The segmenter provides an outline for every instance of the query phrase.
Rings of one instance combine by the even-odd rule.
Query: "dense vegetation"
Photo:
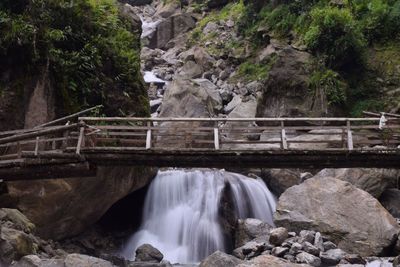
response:
[[[315,56],[324,65],[322,71],[317,71],[311,76],[310,88],[316,90],[322,87],[328,89],[328,98],[331,103],[345,103],[350,113],[358,116],[363,109],[382,110],[393,103],[381,97],[383,92],[378,88],[386,86],[386,84],[377,84],[376,80],[380,77],[388,78],[387,84],[393,83],[393,77],[385,77],[392,74],[394,66],[400,57],[400,52],[390,53],[394,57],[386,62],[390,64],[375,65],[383,51],[400,49],[400,45],[396,44],[400,39],[400,0],[300,0],[298,1],[276,1],[264,3],[266,1],[250,1],[241,19],[239,31],[246,37],[251,39],[253,44],[262,46],[265,41],[260,33],[260,29],[266,29],[275,38],[284,39],[298,46],[303,46]]]
[[[132,28],[131,24],[119,15],[118,7],[115,0],[1,0],[0,6],[0,70],[13,69],[13,74],[20,73],[13,80],[21,80],[22,77],[38,75],[46,67],[49,71],[63,112],[71,112],[79,109],[83,106],[104,103],[107,108],[109,98],[115,98],[114,94],[121,94],[131,99],[132,105],[136,106],[137,115],[145,115],[149,112],[146,107],[146,94],[140,72],[139,57],[140,45],[139,38],[140,30]],[[111,113],[123,112],[114,109]]]

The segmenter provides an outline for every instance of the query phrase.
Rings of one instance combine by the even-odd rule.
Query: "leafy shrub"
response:
[[[346,95],[347,85],[341,78],[339,74],[329,69],[326,70],[314,72],[310,79],[310,89],[314,92],[319,92],[326,96],[327,100],[328,100],[328,104],[344,104],[346,100]]]
[[[86,105],[94,105],[105,101],[105,95],[115,90],[123,91],[137,103],[138,111],[142,116],[147,114],[146,108],[140,108],[143,104],[141,96],[146,95],[140,71],[139,58],[140,44],[138,35],[133,32],[132,25],[120,17],[116,0],[76,0],[72,1],[60,0],[37,0],[27,2],[25,6],[10,4],[26,2],[21,0],[17,1],[7,0],[0,5],[0,59],[25,70],[29,75],[36,75],[35,71],[40,70],[40,66],[49,66],[58,94],[63,100],[62,104],[66,112],[72,112]],[[0,66],[7,69],[14,66]]]
[[[365,40],[363,35],[359,29],[352,15],[348,9],[341,9],[334,7],[326,7],[324,8],[316,8],[311,11],[311,22],[309,30],[305,33],[304,40],[309,49],[315,53],[326,56],[327,65],[334,68],[340,68],[347,64],[360,63],[362,53],[365,46]]]

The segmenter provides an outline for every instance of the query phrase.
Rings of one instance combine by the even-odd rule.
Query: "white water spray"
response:
[[[136,248],[143,244],[148,243],[159,249],[164,255],[165,260],[175,263],[187,263],[199,261],[217,250],[225,251],[225,244],[218,214],[220,201],[224,187],[229,184],[231,188],[236,213],[239,218],[253,217],[265,221],[272,225],[272,215],[275,210],[276,200],[261,179],[254,179],[230,172],[210,170],[170,170],[166,171],[160,171],[150,187],[146,197],[142,224],[139,231],[132,236],[121,254],[128,259],[133,259]]]

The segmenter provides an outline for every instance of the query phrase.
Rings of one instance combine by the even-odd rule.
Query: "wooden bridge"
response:
[[[97,166],[127,166],[144,165],[162,167],[205,167],[228,168],[245,167],[280,168],[371,167],[400,168],[400,118],[387,116],[387,121],[383,125],[380,117],[358,118],[166,118],[78,117],[70,116],[35,128],[0,133],[0,179],[7,180],[56,178],[95,176]],[[76,121],[66,123],[67,119]]]

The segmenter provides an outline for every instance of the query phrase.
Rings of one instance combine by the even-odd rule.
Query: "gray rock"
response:
[[[299,243],[295,242],[296,243],[293,243],[289,251],[289,254],[294,255],[298,254],[303,248],[303,245]]]
[[[366,263],[366,261],[360,256],[356,254],[346,254],[343,259],[349,263],[352,264],[360,264],[365,265]]]
[[[229,78],[230,74],[227,70],[222,70],[224,71],[221,71],[219,75],[219,79],[223,80],[227,80],[225,79]]]
[[[287,260],[270,255],[263,255],[256,257],[251,260],[238,265],[237,267],[310,267],[310,265],[293,263]]]
[[[302,252],[296,255],[296,262],[301,263],[305,263],[316,267],[321,266],[321,262],[320,258],[317,257],[313,255],[306,252]]]
[[[270,230],[270,234],[269,241],[272,245],[279,246],[288,238],[288,230],[285,228],[281,227]]]
[[[35,253],[37,249],[37,244],[35,244],[34,239],[31,235],[29,235],[22,231],[13,229],[6,227],[2,226],[0,229],[0,263],[3,262],[10,265],[13,260],[18,260],[22,257],[26,255],[36,254]]]
[[[224,107],[224,111],[225,113],[229,113],[239,105],[242,101],[241,97],[239,95],[235,95],[229,103]]]
[[[396,218],[400,218],[400,190],[393,188],[389,189],[388,189],[383,192],[379,199],[380,203],[389,211],[392,216]]]
[[[251,241],[240,247],[235,249],[232,254],[236,257],[243,260],[245,259],[249,259],[255,257],[259,255],[265,250],[266,246],[265,242],[261,242]]]
[[[347,253],[340,249],[332,249],[325,252],[320,253],[320,257],[323,263],[330,265],[335,265],[339,263],[341,259],[343,259]]]
[[[239,219],[237,225],[237,227],[235,233],[235,247],[240,247],[244,245],[248,242],[256,238],[264,238],[264,236],[266,241],[271,227],[271,226],[261,220],[250,218],[246,219]]]
[[[272,249],[271,253],[273,256],[282,257],[287,253],[289,252],[289,248],[285,247],[276,247]]]
[[[190,80],[180,79],[176,79],[169,84],[164,96],[161,108],[160,117],[209,117],[214,114],[217,114],[222,107],[222,100],[215,86],[209,81],[205,79]]]
[[[201,66],[197,64],[193,61],[187,61],[183,66],[180,73],[178,74],[184,78],[188,79],[193,78],[199,78],[202,76],[203,70]]]
[[[216,32],[218,30],[219,26],[214,22],[208,22],[204,28],[203,29],[203,34],[207,35],[208,34],[214,32]]]
[[[366,191],[376,198],[379,198],[384,191],[388,188],[392,187],[396,187],[397,180],[400,179],[400,171],[393,169],[387,169],[365,168],[366,169],[358,168],[345,168],[343,169],[325,169],[320,172],[313,177],[318,178],[323,178],[327,177],[334,178],[346,181],[363,190]]]
[[[324,251],[323,241],[324,243],[322,236],[320,232],[317,232],[315,235],[314,242],[314,246],[320,250],[320,251]]]
[[[144,244],[137,248],[136,251],[135,261],[142,262],[153,262],[158,263],[162,260],[164,256],[163,255],[160,251],[149,244]]]
[[[337,247],[333,242],[329,241],[325,241],[323,244],[324,251],[326,251],[332,249],[336,249]]]
[[[17,262],[13,262],[15,263],[11,264],[11,267],[42,267],[42,260],[36,255],[28,255],[23,257]]]
[[[208,53],[204,48],[196,46],[196,47],[193,48],[193,55],[195,62],[201,66],[203,68],[208,70],[209,69],[215,64],[215,59],[211,56]]]
[[[300,240],[300,242],[305,242],[314,243],[315,237],[315,231],[303,230],[301,230],[299,234]]]
[[[320,249],[319,249],[310,243],[306,241],[306,242],[303,243],[303,250],[306,252],[315,256],[319,256],[320,252]]]
[[[126,3],[132,6],[140,6],[147,5],[151,4],[152,0],[118,0],[121,2]]]
[[[369,194],[355,187],[349,183],[339,180],[331,178],[311,178],[299,185],[294,186],[290,188],[281,195],[274,218],[276,226],[281,226],[293,231],[299,231],[302,229],[312,229],[320,232],[325,236],[329,237],[332,241],[338,244],[338,247],[350,253],[358,254],[362,256],[377,255],[381,253],[384,249],[394,244],[395,240],[399,231],[399,227],[393,217]],[[318,203],[318,208],[315,208],[315,203]],[[313,199],[312,203],[308,199]]]
[[[75,266],[83,267],[90,267],[94,266],[99,267],[114,267],[114,265],[110,262],[97,258],[85,255],[79,254],[70,254],[65,258],[64,263],[65,267],[77,267]]]
[[[23,214],[18,210],[16,209],[1,208],[3,209],[0,209],[0,222],[3,221],[7,221],[11,223],[13,229],[20,230],[26,233],[30,233],[34,231],[35,229],[35,225]]]
[[[217,251],[212,254],[206,258],[200,263],[199,267],[235,267],[242,262],[241,260],[233,256],[224,253],[219,251]]]

